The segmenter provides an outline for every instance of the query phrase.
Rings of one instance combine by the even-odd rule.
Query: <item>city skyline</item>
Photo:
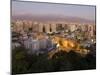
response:
[[[40,16],[38,15],[42,16],[40,15],[44,16],[47,15],[52,16],[50,15],[63,16],[68,16],[77,17],[93,21],[95,21],[95,6],[80,5],[67,4],[63,4],[49,3],[34,2],[26,2],[20,1],[22,2],[18,1],[12,1],[12,16],[25,15],[30,15],[28,14],[32,15],[36,15]]]

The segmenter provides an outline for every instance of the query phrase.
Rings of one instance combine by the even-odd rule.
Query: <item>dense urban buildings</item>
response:
[[[65,22],[61,23],[57,22],[45,23],[34,21],[19,20],[18,20],[14,22],[12,22],[12,31],[17,32],[17,33],[23,31],[24,31],[28,32],[30,29],[34,32],[42,32],[46,33],[53,32],[57,32],[62,29],[63,29],[63,31],[71,30],[70,31],[72,32],[79,29],[80,30],[84,32],[90,33],[90,37],[91,36],[95,35],[96,28],[94,24],[87,24],[83,23],[85,24],[77,23],[69,23]]]
[[[13,41],[18,40],[17,43],[15,42],[12,43],[12,48],[16,48],[14,47],[19,46],[23,44],[25,47],[34,53],[47,52],[49,49],[53,47],[51,35],[55,35],[59,36],[58,35],[67,39],[71,39],[76,41],[80,43],[81,44],[83,45],[81,46],[89,46],[90,43],[95,43],[96,41],[96,26],[93,24],[74,23],[62,22],[40,22],[36,21],[20,20],[16,20],[18,21],[13,21],[12,24],[11,29],[13,30],[11,30],[13,34],[12,33],[13,38],[12,39]],[[43,51],[41,50],[46,49],[47,51]],[[19,35],[16,35],[17,34]],[[40,50],[42,51],[39,51]]]
[[[11,41],[12,61],[12,73],[13,75],[17,74],[32,73],[54,72],[62,71],[66,71],[85,70],[96,69],[96,14],[96,8],[93,4],[93,6],[89,5],[79,5],[69,4],[65,4],[38,2],[32,2],[16,1],[12,1],[11,20]]]

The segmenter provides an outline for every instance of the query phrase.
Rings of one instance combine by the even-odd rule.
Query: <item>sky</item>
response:
[[[33,15],[58,15],[69,16],[82,18],[94,21],[95,19],[95,6],[83,5],[79,5],[65,4],[50,3],[31,2],[17,1],[12,1],[12,14],[13,16],[20,15],[32,14]]]

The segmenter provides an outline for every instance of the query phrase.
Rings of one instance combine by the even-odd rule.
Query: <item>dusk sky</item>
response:
[[[13,16],[20,15],[32,14],[33,15],[58,15],[69,16],[78,17],[90,20],[95,20],[95,6],[90,6],[76,5],[64,4],[60,4],[46,3],[31,2],[30,2],[12,1],[12,14]]]

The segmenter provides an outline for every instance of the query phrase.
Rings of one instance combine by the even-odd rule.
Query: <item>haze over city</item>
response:
[[[45,3],[29,2],[24,2],[12,1],[12,18],[15,19],[20,19],[18,18],[22,19],[20,18],[29,19],[33,19],[33,21],[35,17],[35,20],[48,20],[52,21],[51,20],[55,21],[58,20],[56,21],[62,20],[76,22],[74,21],[79,22],[77,21],[84,22],[90,22],[95,23],[95,6],[89,6],[85,5],[87,6],[82,5],[78,5],[64,4],[57,4],[53,3],[55,4],[51,3],[53,4],[49,3]]]

